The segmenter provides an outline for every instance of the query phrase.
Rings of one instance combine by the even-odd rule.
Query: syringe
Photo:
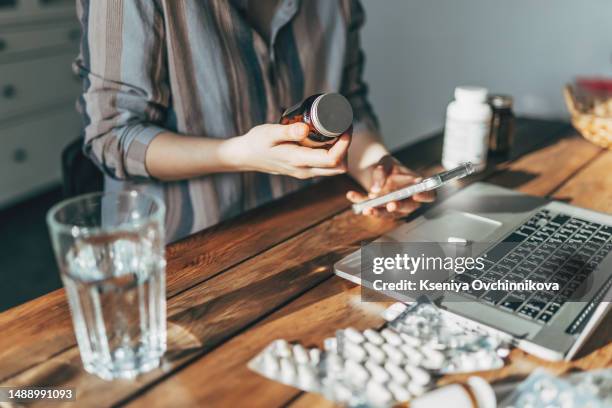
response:
[[[399,201],[410,197],[416,194],[436,189],[453,180],[460,179],[473,173],[473,166],[469,161],[453,169],[439,173],[426,179],[419,183],[395,191],[382,196],[354,204],[352,205],[353,211],[357,214],[362,213],[365,209],[382,206],[393,201]]]

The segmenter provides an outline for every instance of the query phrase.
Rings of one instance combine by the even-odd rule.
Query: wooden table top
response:
[[[132,381],[107,382],[86,373],[82,368],[63,288],[0,314],[0,386],[47,386],[76,388],[77,406],[262,406],[269,407],[289,405],[296,407],[326,406],[331,404],[322,398],[266,379],[248,370],[246,363],[273,339],[282,338],[308,345],[320,345],[339,328],[351,326],[361,329],[383,325],[380,313],[388,303],[360,303],[360,288],[333,275],[332,263],[358,248],[361,242],[371,240],[396,226],[400,221],[373,219],[352,214],[343,194],[355,184],[346,177],[335,177],[197,234],[167,247],[168,336],[169,350],[161,367]],[[569,127],[532,120],[523,120],[519,122],[520,145],[536,148],[511,160],[495,159],[484,173],[471,177],[466,183],[482,180],[537,196],[547,196],[579,206],[605,212],[612,212],[612,151],[604,151],[578,137]],[[491,381],[524,377],[536,367],[545,366],[558,373],[573,369],[592,369],[612,365],[612,313],[606,318],[575,361],[554,363],[545,362],[516,349],[510,355],[509,364],[502,369],[480,374]],[[442,139],[439,135],[397,152],[399,158],[410,166],[428,174],[438,171]],[[440,383],[464,380],[461,376],[441,378]]]

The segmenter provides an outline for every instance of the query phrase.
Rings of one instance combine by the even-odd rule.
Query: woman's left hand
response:
[[[419,183],[423,179],[418,174],[404,166],[391,155],[386,155],[377,163],[370,167],[370,179],[369,186],[364,186],[368,192],[367,195],[363,193],[355,191],[349,191],[346,196],[351,202],[356,203],[363,201],[367,199],[374,198],[413,184]],[[365,210],[362,214],[381,217],[394,216],[402,217],[412,212],[419,207],[421,203],[433,202],[436,194],[432,191],[417,194],[405,200],[387,203],[385,207],[371,208]]]

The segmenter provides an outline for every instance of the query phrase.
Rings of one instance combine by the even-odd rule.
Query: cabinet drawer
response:
[[[0,0],[0,24],[13,24],[25,22],[40,21],[54,19],[75,18],[76,2],[73,0]]]
[[[42,50],[48,48],[53,48],[62,47],[71,50],[75,55],[78,51],[80,36],[80,29],[79,25],[75,23],[53,26],[47,26],[34,29],[14,29],[4,30],[0,29],[0,58],[13,55],[20,53]]]
[[[0,119],[28,111],[32,109],[49,105],[55,106],[59,103],[75,102],[81,90],[81,81],[72,73],[71,64],[74,57],[71,53],[45,58],[4,64],[0,64]]]
[[[61,152],[67,144],[79,136],[81,124],[80,119],[73,106],[67,106],[49,113],[39,115],[22,123],[0,127],[0,206],[51,184],[61,180]]]

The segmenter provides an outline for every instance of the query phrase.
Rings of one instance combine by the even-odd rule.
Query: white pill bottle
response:
[[[442,160],[442,165],[447,169],[452,169],[465,162],[471,162],[475,172],[482,171],[486,166],[488,147],[488,140],[492,116],[492,110],[487,101],[488,90],[482,87],[461,86],[456,88],[454,94],[455,100],[450,103],[447,109]]]

